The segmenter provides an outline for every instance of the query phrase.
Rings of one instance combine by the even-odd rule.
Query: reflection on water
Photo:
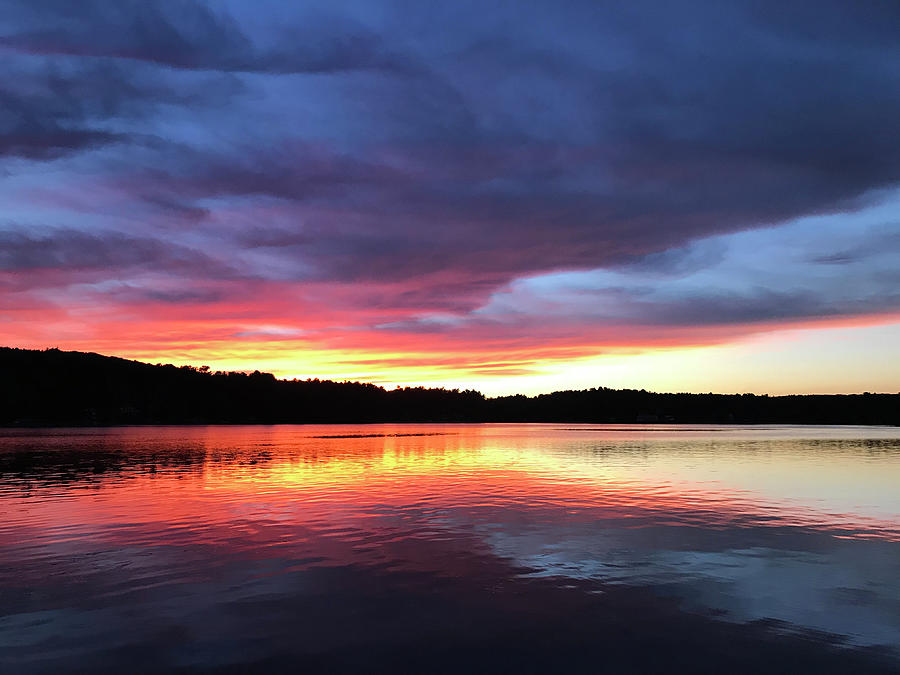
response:
[[[0,431],[0,670],[7,672],[215,670],[446,671],[574,671],[896,672],[900,659],[900,429],[874,428],[532,425],[364,425],[134,428]]]

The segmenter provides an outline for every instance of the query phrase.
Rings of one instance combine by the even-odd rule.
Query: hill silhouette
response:
[[[419,421],[481,422],[754,423],[833,424],[900,424],[900,394],[792,395],[654,393],[641,390],[588,389],[529,396],[520,395],[489,398],[473,390],[414,387],[389,390],[372,384],[323,380],[278,380],[270,373],[212,372],[206,367],[155,365],[92,353],[0,348],[0,426],[65,426],[145,424],[402,422]]]

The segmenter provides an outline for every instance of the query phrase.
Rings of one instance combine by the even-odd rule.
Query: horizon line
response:
[[[57,352],[69,354],[83,354],[117,359],[154,367],[188,368],[200,372],[207,372],[211,375],[232,373],[248,375],[258,374],[270,376],[277,381],[286,382],[332,382],[338,384],[354,384],[377,387],[387,391],[402,389],[417,389],[455,391],[469,391],[477,393],[486,399],[494,399],[521,396],[531,398],[568,392],[578,392],[605,389],[612,391],[631,391],[662,395],[681,395],[748,396],[774,398],[812,396],[833,396],[900,395],[900,391],[813,392],[778,394],[748,391],[742,392],[688,391],[660,391],[629,387],[617,388],[600,385],[579,389],[556,389],[531,394],[519,393],[488,395],[477,389],[441,386],[430,386],[425,384],[409,385],[396,384],[391,387],[377,382],[355,379],[338,380],[329,378],[311,377],[304,378],[296,377],[290,378],[277,376],[273,373],[257,369],[249,370],[214,370],[207,365],[180,364],[159,362],[155,363],[127,357],[90,351],[63,349],[58,346],[39,348],[0,346],[0,349],[37,352]]]

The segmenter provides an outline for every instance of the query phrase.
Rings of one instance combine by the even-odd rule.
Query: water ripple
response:
[[[708,636],[741,627],[727,638],[765,651],[793,634],[805,644],[795,653],[826,654],[834,665],[853,654],[871,669],[896,667],[900,634],[900,430],[857,428],[630,427],[529,425],[365,425],[357,427],[194,427],[0,431],[0,660],[20,671],[84,670],[122,662],[150,650],[165,668],[199,665],[186,645],[205,645],[205,665],[222,665],[315,652],[312,642],[285,631],[292,626],[339,650],[360,642],[338,626],[347,624],[390,645],[405,636],[452,630],[459,640],[474,640],[475,624],[451,618],[474,611],[503,618],[521,632],[542,625],[547,635],[573,634],[551,607],[591,606],[597,630],[624,612],[657,619],[662,632],[641,638],[659,641],[678,622]],[[478,624],[477,630],[502,642],[500,623]],[[300,611],[305,606],[322,618],[318,625]]]

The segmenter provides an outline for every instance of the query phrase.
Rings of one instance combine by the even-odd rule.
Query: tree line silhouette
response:
[[[900,394],[790,395],[656,393],[643,390],[597,388],[529,396],[519,395],[489,398],[474,390],[411,387],[388,390],[373,384],[312,379],[304,380],[278,380],[270,373],[213,372],[207,367],[155,365],[92,353],[0,348],[0,426],[65,426],[145,424],[418,422],[550,422],[687,423],[900,424]]]

